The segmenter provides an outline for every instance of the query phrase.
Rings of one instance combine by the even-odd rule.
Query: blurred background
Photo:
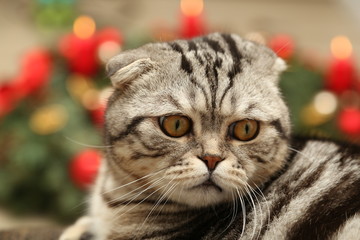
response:
[[[136,47],[151,41],[166,41],[178,38],[188,38],[216,31],[237,33],[248,39],[267,45],[288,62],[289,68],[282,77],[280,85],[290,108],[295,134],[327,137],[360,144],[360,2],[356,0],[196,0],[52,0],[0,0],[0,202],[0,230],[24,226],[61,225],[67,224],[85,212],[86,195],[97,171],[101,158],[101,132],[106,99],[112,91],[104,73],[104,65],[109,58],[124,50]]]

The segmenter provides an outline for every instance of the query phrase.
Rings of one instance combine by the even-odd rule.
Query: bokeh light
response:
[[[341,59],[345,59],[350,57],[352,53],[352,45],[350,41],[346,36],[340,35],[335,37],[331,40],[331,42],[330,47],[332,55],[336,58]]]
[[[181,2],[180,4],[182,13],[188,16],[196,16],[202,13],[204,6],[203,0],[181,0]]]
[[[330,114],[334,113],[337,108],[338,104],[337,98],[336,97],[333,93],[326,91],[322,91],[318,93],[317,93],[315,97],[314,98],[314,106],[317,111],[321,114],[327,115]]]
[[[86,39],[90,37],[95,33],[96,27],[95,21],[90,17],[88,16],[82,15],[75,19],[73,27],[73,31],[76,36],[82,39]]]

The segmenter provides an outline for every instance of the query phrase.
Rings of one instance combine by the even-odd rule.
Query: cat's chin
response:
[[[181,196],[173,196],[174,200],[182,204],[185,204],[189,206],[199,208],[204,207],[221,204],[221,203],[226,202],[233,201],[232,194],[226,191],[222,188],[216,184],[211,181],[207,181],[203,183],[182,191]]]

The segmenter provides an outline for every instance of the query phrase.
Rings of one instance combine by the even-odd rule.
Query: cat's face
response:
[[[266,48],[243,40],[234,35],[213,34],[206,37],[188,41],[179,41],[146,45],[139,49],[125,52],[112,59],[108,65],[108,70],[116,90],[109,102],[106,117],[106,140],[113,146],[108,152],[107,157],[115,175],[117,167],[135,178],[142,178],[149,193],[161,193],[166,199],[198,207],[234,200],[240,194],[245,195],[250,188],[263,183],[283,165],[287,152],[287,142],[290,131],[288,111],[282,100],[277,87],[277,79],[279,74],[285,67],[282,61]]]

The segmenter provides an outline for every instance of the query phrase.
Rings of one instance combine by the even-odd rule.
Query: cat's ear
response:
[[[130,84],[136,79],[147,72],[154,67],[154,63],[146,53],[141,51],[136,51],[126,51],[110,59],[106,66],[107,75],[111,80],[112,84],[115,88],[122,89]]]
[[[285,61],[281,58],[277,57],[272,67],[272,70],[278,74],[280,74],[287,69],[287,65]]]

